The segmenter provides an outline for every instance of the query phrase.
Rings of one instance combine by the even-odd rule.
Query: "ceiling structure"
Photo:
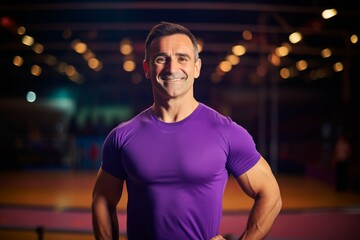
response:
[[[360,34],[356,23],[360,21],[360,11],[342,1],[314,1],[296,2],[275,0],[269,1],[200,1],[78,1],[38,0],[36,1],[2,1],[0,8],[1,23],[0,28],[1,97],[24,97],[28,91],[36,91],[38,98],[45,97],[60,88],[71,89],[78,93],[78,103],[109,103],[127,101],[141,105],[142,99],[146,105],[151,97],[148,81],[144,77],[142,67],[144,55],[144,41],[150,28],[161,21],[167,21],[180,23],[191,29],[198,39],[203,42],[203,49],[200,55],[203,63],[201,75],[197,82],[196,93],[201,100],[206,101],[210,98],[217,98],[209,92],[219,91],[229,101],[236,102],[247,96],[247,92],[274,84],[287,89],[283,94],[289,101],[304,99],[303,88],[311,94],[311,88],[325,90],[329,88],[339,91],[339,86],[346,89],[339,94],[350,95],[359,75],[357,68],[360,57],[359,43],[351,44],[348,38],[353,34]],[[246,53],[240,57],[240,63],[233,66],[231,70],[220,77],[214,77],[217,68],[237,43],[246,47]],[[90,69],[84,56],[74,51],[72,47],[74,41],[82,41],[101,63],[99,70]],[[130,57],[136,64],[135,70],[131,72],[125,71],[122,66],[127,57],[121,54],[119,50],[120,42],[126,39],[130,41],[134,49]],[[269,57],[276,49],[285,44],[291,47],[289,54],[281,59],[279,65],[275,66],[269,62]],[[280,78],[281,68],[295,69],[297,62],[302,59],[307,61],[308,69],[302,72],[296,71],[287,79]],[[21,41],[24,35],[30,36],[44,48],[41,52],[36,53],[33,46],[26,46]],[[339,14],[332,19],[324,20],[321,16],[322,10],[335,7]],[[79,74],[80,78],[73,80],[62,70],[62,66],[72,66]],[[289,35],[296,31],[302,32],[303,40],[296,44],[289,44]],[[332,50],[332,56],[326,59],[320,56],[324,47]],[[334,72],[333,65],[339,61],[345,66],[342,72]],[[31,74],[33,65],[40,66],[41,73],[38,77]],[[14,56],[20,56],[23,61],[21,66],[14,66]],[[252,39],[246,40],[243,34],[246,30],[252,33]],[[24,27],[25,31],[19,36],[19,27]]]
[[[93,80],[105,83],[124,82],[131,81],[132,74],[122,70],[124,58],[119,51],[119,44],[124,39],[129,39],[134,47],[133,57],[136,62],[135,72],[142,75],[142,64],[146,34],[152,26],[160,21],[171,21],[183,24],[191,29],[197,37],[205,43],[201,55],[203,62],[203,69],[200,81],[211,81],[211,75],[219,64],[231,50],[232,45],[240,43],[246,46],[247,52],[241,59],[240,63],[221,80],[225,84],[251,84],[253,76],[265,57],[277,47],[289,42],[288,37],[292,32],[300,31],[304,38],[299,44],[293,45],[289,56],[283,59],[282,66],[290,66],[300,59],[309,60],[309,67],[320,68],[326,64],[330,65],[336,61],[350,61],[359,57],[359,44],[352,46],[348,43],[350,35],[358,32],[356,25],[360,17],[360,12],[349,6],[344,6],[332,1],[309,1],[300,4],[287,1],[193,1],[140,1],[30,1],[5,1],[0,4],[0,14],[2,18],[1,35],[1,64],[7,78],[6,82],[29,78],[27,67],[37,64],[43,68],[40,78],[46,79],[44,85],[63,83],[67,78],[53,68],[47,69],[45,60],[48,55],[55,56],[57,60],[74,66],[83,77],[83,85]],[[71,48],[73,40],[80,40],[88,46],[102,63],[102,70],[98,72],[91,70],[84,59]],[[21,43],[21,36],[17,35],[16,27],[24,26],[27,34],[33,37],[35,42],[42,44],[44,51],[37,55],[31,48]],[[333,19],[325,20],[320,17],[323,9],[337,7],[338,15]],[[327,47],[333,50],[332,60],[324,60],[320,55],[321,50]],[[24,58],[24,68],[11,66],[16,53]],[[253,35],[251,40],[244,40],[241,34],[245,31],[250,31]],[[5,21],[11,21],[7,26]]]

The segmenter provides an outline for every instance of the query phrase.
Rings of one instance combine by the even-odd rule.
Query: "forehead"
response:
[[[178,53],[194,53],[194,48],[192,43],[190,39],[187,35],[183,34],[174,34],[172,35],[164,36],[154,40],[151,44],[150,53],[151,55],[159,53],[163,53],[170,54],[171,52]]]

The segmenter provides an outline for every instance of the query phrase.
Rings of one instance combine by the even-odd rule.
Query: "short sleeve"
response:
[[[123,167],[121,156],[121,140],[117,133],[116,129],[113,129],[106,138],[103,144],[102,149],[102,159],[101,168],[110,174],[118,178],[125,179],[126,179],[126,174]]]
[[[237,177],[241,175],[247,171],[251,168],[257,163],[261,156],[257,149],[254,141],[252,137],[247,130],[242,127],[234,122],[232,122],[230,126],[230,131],[228,131],[228,136],[229,152],[227,162],[227,168],[230,173],[235,177]]]

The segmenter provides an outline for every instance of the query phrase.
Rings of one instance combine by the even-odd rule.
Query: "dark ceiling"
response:
[[[183,24],[192,30],[196,36],[204,42],[204,48],[201,54],[203,65],[201,76],[197,83],[203,98],[209,97],[204,93],[210,89],[223,89],[229,91],[240,89],[256,89],[259,85],[274,82],[285,87],[308,88],[309,84],[325,89],[329,86],[339,86],[338,79],[346,79],[348,86],[353,86],[359,78],[358,68],[360,53],[359,43],[353,45],[349,43],[349,35],[359,33],[360,10],[342,1],[218,1],[78,1],[38,0],[36,1],[1,1],[0,6],[0,15],[2,23],[0,30],[1,96],[6,97],[24,96],[28,90],[37,91],[39,97],[44,96],[53,89],[63,87],[77,89],[86,98],[95,92],[102,91],[101,100],[113,101],[115,96],[122,92],[125,98],[135,90],[150,87],[142,74],[142,62],[144,54],[144,41],[150,28],[160,21],[171,21]],[[214,83],[211,77],[220,61],[224,59],[233,45],[241,42],[248,50],[239,63],[228,73],[223,76],[220,82]],[[287,36],[294,31],[300,31],[305,37],[300,43],[293,45],[290,54],[282,59],[280,66],[273,66],[267,60],[269,54],[276,48],[289,41]],[[85,42],[103,65],[101,71],[94,71],[89,68],[83,58],[71,48],[71,42],[76,39]],[[130,39],[134,48],[133,56],[136,61],[136,69],[132,74],[121,69],[125,57],[119,53],[119,42],[124,39]],[[58,64],[63,63],[74,66],[84,79],[81,85],[70,80],[54,66],[46,65],[46,57],[50,55],[56,57]],[[303,58],[309,62],[309,69],[291,78],[284,80],[279,77],[279,70],[283,67],[294,67],[296,62]],[[21,37],[14,32],[20,26],[24,26],[27,34],[43,45],[44,50],[40,55],[21,43]],[[324,9],[335,7],[338,11],[338,15],[332,19],[322,20],[321,13]],[[328,72],[320,79],[311,79],[311,71],[323,68]],[[30,74],[30,67],[34,64],[42,66],[41,76],[35,77]],[[338,61],[344,62],[345,70],[339,73],[333,72],[332,65]],[[17,67],[11,64],[15,55],[23,56],[24,62],[23,67]],[[331,48],[333,55],[328,59],[323,59],[319,54],[324,47]],[[249,41],[243,40],[242,33],[246,30],[251,31],[254,37]],[[259,75],[259,66],[265,67],[265,73]],[[141,98],[142,92],[135,91]],[[137,84],[132,83],[137,80]]]

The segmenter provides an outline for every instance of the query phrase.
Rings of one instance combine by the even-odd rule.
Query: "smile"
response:
[[[159,78],[164,81],[172,81],[174,82],[184,80],[188,77],[187,76],[183,74],[171,74],[167,75],[160,75]]]

